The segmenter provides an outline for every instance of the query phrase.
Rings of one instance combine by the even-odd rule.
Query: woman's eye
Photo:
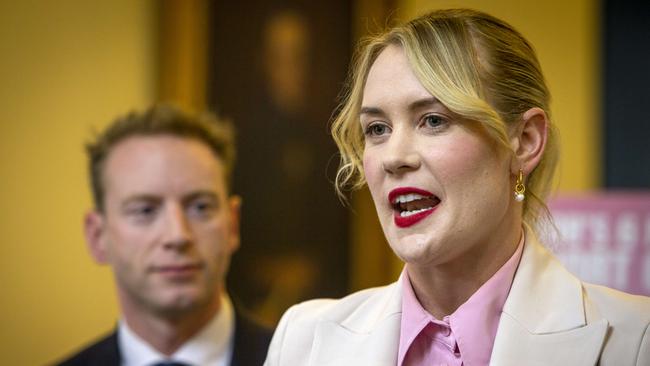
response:
[[[365,134],[369,136],[380,136],[385,134],[389,132],[390,130],[388,126],[384,124],[379,123],[375,123],[370,125],[366,128]]]
[[[424,117],[424,122],[426,125],[426,127],[432,128],[436,129],[442,127],[445,123],[446,122],[444,118],[440,116],[436,115],[428,115]]]

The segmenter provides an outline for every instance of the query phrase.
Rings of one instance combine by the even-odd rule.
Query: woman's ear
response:
[[[522,115],[520,124],[517,127],[513,136],[511,136],[511,145],[514,155],[511,164],[511,173],[516,174],[521,169],[526,176],[537,166],[542,158],[547,138],[548,117],[542,108],[535,107],[528,110]]]

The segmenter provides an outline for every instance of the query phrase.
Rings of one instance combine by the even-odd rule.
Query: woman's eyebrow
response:
[[[438,99],[434,97],[427,97],[422,99],[417,100],[409,104],[408,109],[412,111],[417,110],[424,108],[438,105],[442,105]],[[360,115],[368,114],[369,115],[383,115],[386,113],[380,108],[367,106],[360,109]]]
[[[381,108],[375,107],[362,107],[360,111],[360,115],[368,114],[371,115],[381,115],[385,114],[383,110]]]
[[[409,105],[409,110],[412,110],[410,111],[421,109],[427,107],[431,107],[437,105],[441,105],[440,101],[437,98],[433,97],[427,97],[429,98],[425,98],[417,100],[413,102]]]

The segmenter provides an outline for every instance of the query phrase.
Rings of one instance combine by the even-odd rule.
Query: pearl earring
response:
[[[514,191],[514,195],[515,199],[518,203],[523,201],[525,197],[524,193],[525,191],[525,187],[523,181],[523,173],[521,169],[520,168],[519,172]]]

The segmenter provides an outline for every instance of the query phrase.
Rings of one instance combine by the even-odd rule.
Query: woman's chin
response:
[[[408,264],[423,265],[428,263],[435,262],[435,258],[440,254],[442,248],[435,241],[423,234],[414,234],[390,241],[390,245],[394,253],[404,262]]]

